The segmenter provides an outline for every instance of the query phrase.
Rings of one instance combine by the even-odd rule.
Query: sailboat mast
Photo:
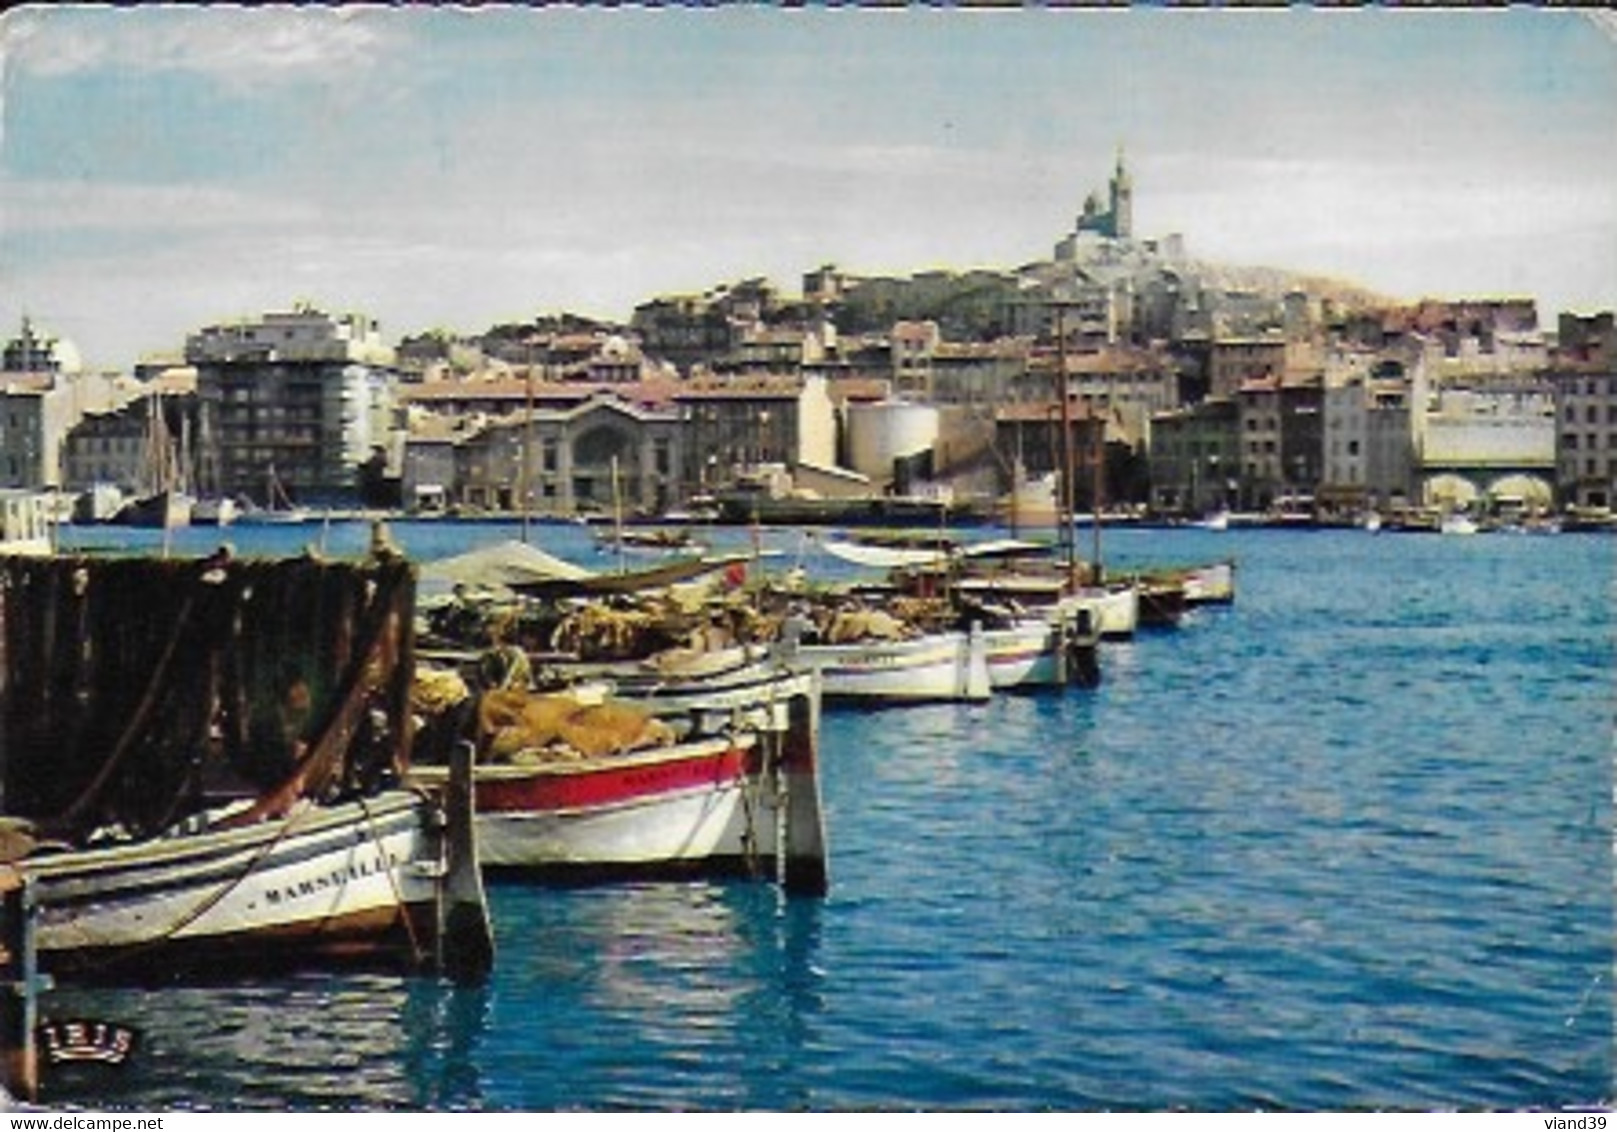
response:
[[[532,462],[532,442],[534,399],[533,365],[530,349],[526,374],[525,415],[522,439],[520,472],[521,540],[526,545],[530,540],[530,517]]]
[[[153,456],[154,492],[153,498],[159,510],[159,520],[162,533],[161,553],[164,559],[170,557],[172,549],[172,512],[176,487],[176,457],[163,416],[162,396],[154,394],[151,402],[151,444]]]
[[[1106,418],[1111,413],[1111,389],[1109,381],[1106,402],[1106,417],[1094,412],[1092,401],[1091,421],[1093,428],[1093,454],[1094,460],[1092,492],[1093,496],[1093,583],[1099,585],[1103,580],[1101,541],[1102,527],[1102,508],[1104,488],[1104,467]]]
[[[617,552],[619,573],[626,572],[623,516],[618,457],[614,454],[610,460],[614,523],[614,539]]]
[[[180,422],[181,427],[178,464],[175,485],[177,489],[187,494],[194,493],[196,489],[196,473],[190,435],[190,420],[188,415],[182,415]]]
[[[148,416],[144,450],[141,462],[142,482],[138,485],[143,494],[154,494],[162,489],[165,480],[162,447],[162,434],[160,424],[158,401],[155,393],[150,393],[147,398]]]
[[[1064,313],[1065,306],[1057,300],[1056,308],[1057,357],[1058,361],[1058,391],[1062,428],[1062,454],[1063,466],[1060,514],[1061,530],[1061,544],[1066,553],[1067,585],[1072,585],[1076,574],[1075,519],[1075,459],[1069,390]]]

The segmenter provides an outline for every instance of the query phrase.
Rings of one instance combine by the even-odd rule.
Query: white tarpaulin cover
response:
[[[543,551],[534,546],[516,541],[505,541],[454,556],[429,562],[421,566],[420,579],[424,585],[464,585],[469,587],[501,589],[527,583],[554,581],[576,581],[593,576],[593,572]]]

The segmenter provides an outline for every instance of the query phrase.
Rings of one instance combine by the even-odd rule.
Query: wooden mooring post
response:
[[[39,1060],[36,1039],[38,1016],[37,996],[49,981],[39,973],[35,936],[36,904],[31,882],[11,868],[0,868],[0,1083],[11,1098],[29,1103],[39,1099]]]
[[[494,966],[494,940],[481,873],[475,833],[475,807],[472,770],[475,751],[470,743],[459,743],[453,750],[449,777],[442,801],[445,824],[444,874],[440,885],[437,964],[440,971],[458,983],[475,984],[484,981]]]

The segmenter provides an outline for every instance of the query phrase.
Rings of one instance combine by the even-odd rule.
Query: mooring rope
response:
[[[267,841],[249,859],[239,875],[226,879],[217,890],[203,898],[196,907],[154,938],[132,945],[117,955],[89,966],[87,970],[107,970],[126,963],[130,956],[142,954],[174,939],[179,933],[198,921],[251,876],[274,849],[278,847],[292,829],[310,810],[291,814],[284,818],[272,838]]]
[[[386,849],[375,823],[375,817],[364,798],[359,798],[358,803],[365,816],[367,828],[378,850],[403,922],[413,961],[418,964],[424,960],[426,952],[418,936],[395,871],[391,866]]]

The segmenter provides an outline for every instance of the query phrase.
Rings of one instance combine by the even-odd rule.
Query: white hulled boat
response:
[[[1061,626],[1055,622],[1044,618],[1018,619],[1008,626],[983,630],[989,681],[993,690],[1005,690],[1063,686],[1069,682],[1067,646]]]
[[[500,757],[486,754],[473,773],[479,855],[484,866],[543,879],[569,881],[698,872],[772,875],[788,890],[823,894],[827,884],[826,845],[818,778],[819,693],[814,676],[751,663],[704,695],[701,677],[675,678],[665,689],[643,682],[629,696],[612,695],[599,683],[553,693],[498,693],[497,711],[515,711],[528,739]],[[445,775],[444,768],[418,765],[410,770],[410,781],[435,786]],[[611,734],[617,741],[596,747]]]
[[[285,816],[233,826],[228,813],[216,815],[219,824],[203,828],[198,821],[167,836],[80,850],[46,853],[12,862],[9,868],[32,884],[38,911],[37,946],[45,969],[93,978],[152,972],[246,970],[356,962],[421,966],[431,962],[444,876],[443,822],[435,804],[417,792],[396,791],[331,807],[304,803]]]
[[[784,664],[817,672],[825,699],[897,704],[933,701],[984,701],[993,692],[988,669],[986,642],[981,630],[970,632],[946,631],[893,640],[864,640],[845,643],[803,643],[789,631],[778,655]]]

